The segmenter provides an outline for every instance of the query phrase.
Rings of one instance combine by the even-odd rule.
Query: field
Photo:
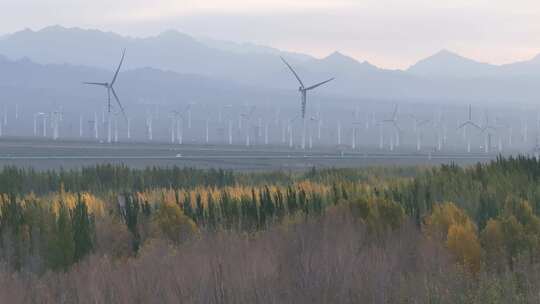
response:
[[[11,165],[34,168],[40,170],[67,168],[78,168],[104,163],[123,164],[135,168],[143,168],[147,166],[184,166],[205,169],[214,168],[231,169],[248,171],[283,170],[304,170],[313,167],[326,168],[330,167],[345,168],[357,168],[382,165],[437,165],[452,162],[460,164],[473,164],[477,162],[484,162],[495,158],[497,154],[447,152],[436,153],[404,151],[390,153],[373,149],[352,152],[335,148],[314,149],[305,151],[274,146],[247,147],[243,146],[209,145],[178,145],[142,143],[118,143],[112,145],[94,142],[41,140],[22,138],[12,138],[0,140],[0,166]]]

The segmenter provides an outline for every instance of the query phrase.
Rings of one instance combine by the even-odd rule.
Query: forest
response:
[[[0,171],[0,298],[2,303],[539,303],[540,298],[540,162],[534,158],[517,156],[465,167],[451,164],[434,167],[377,167],[358,169],[312,169],[304,172],[284,171],[250,173],[222,170],[203,170],[179,167],[135,169],[117,165],[102,165],[75,170],[39,171],[7,166]]]

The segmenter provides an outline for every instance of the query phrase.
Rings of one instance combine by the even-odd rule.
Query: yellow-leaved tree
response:
[[[154,220],[158,227],[165,237],[174,242],[179,243],[192,237],[198,233],[198,229],[195,223],[190,218],[183,214],[183,213],[179,206],[173,203],[165,202],[160,205],[155,215]]]
[[[433,208],[432,214],[426,220],[426,232],[432,237],[438,238],[445,242],[446,246],[458,262],[471,272],[476,274],[480,270],[481,262],[481,248],[477,233],[476,227],[467,214],[453,203],[448,202],[437,205]]]

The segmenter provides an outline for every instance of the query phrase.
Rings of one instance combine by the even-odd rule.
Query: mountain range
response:
[[[312,83],[336,76],[335,81],[317,91],[319,96],[352,100],[418,101],[463,103],[467,102],[484,103],[507,102],[532,103],[540,98],[537,88],[540,83],[540,55],[528,61],[502,65],[494,65],[473,60],[445,50],[424,59],[405,70],[390,70],[379,68],[367,62],[362,62],[336,51],[325,58],[318,59],[309,55],[282,51],[271,47],[198,38],[175,31],[167,31],[155,36],[143,38],[128,37],[109,32],[52,26],[38,31],[24,30],[0,38],[0,68],[0,97],[7,96],[5,92],[21,88],[45,90],[79,100],[93,95],[89,88],[81,89],[80,81],[106,81],[118,63],[122,48],[128,51],[119,87],[130,100],[151,99],[170,101],[193,98],[209,100],[219,98],[234,100],[261,100],[293,95],[298,85],[295,79],[281,62],[279,56],[285,57],[295,67],[306,83]]]

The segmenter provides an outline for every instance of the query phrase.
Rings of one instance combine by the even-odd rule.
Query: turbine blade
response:
[[[469,124],[470,124],[476,128],[480,130],[485,130],[479,126],[475,123],[473,122],[469,122]]]
[[[115,99],[121,110],[123,116],[127,121],[127,117],[126,115],[123,107],[114,89],[115,88],[111,88],[111,90]]]
[[[106,86],[105,87],[108,85],[106,83],[90,82],[83,82],[83,84],[90,85]]]
[[[119,64],[117,68],[113,78],[111,82],[111,86],[114,85],[114,84],[116,80],[121,67],[122,66],[125,55],[125,48],[122,53],[122,56]]]
[[[280,56],[281,60],[284,62],[294,75],[299,82],[302,88],[304,88],[305,87],[303,83],[298,75],[292,67],[284,58]]]
[[[312,86],[311,86],[305,89],[307,90],[311,90],[316,88],[331,81],[335,79],[336,78],[331,78],[327,80]]]

